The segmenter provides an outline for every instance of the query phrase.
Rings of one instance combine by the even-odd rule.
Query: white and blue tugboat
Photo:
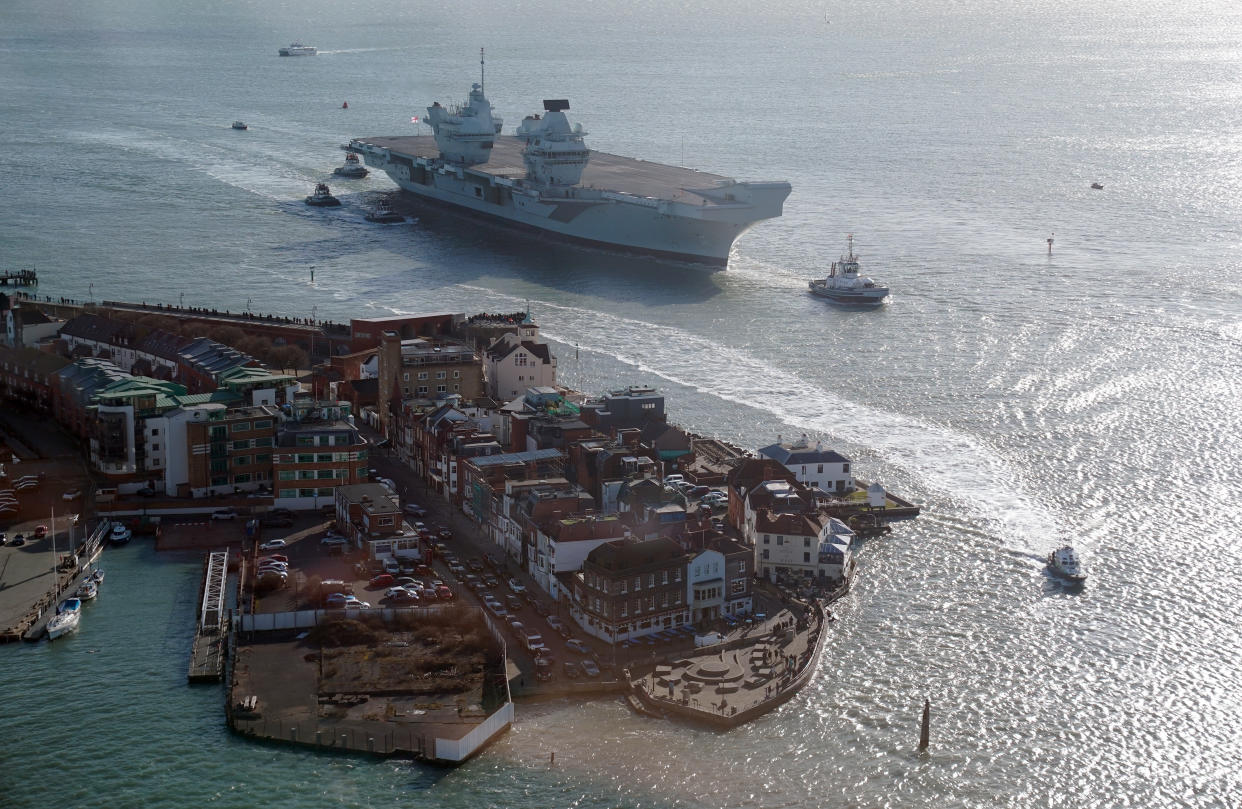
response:
[[[1087,577],[1073,547],[1068,545],[1057,549],[1049,554],[1047,562],[1049,569],[1054,573],[1072,582],[1084,582]]]
[[[851,233],[848,237],[848,251],[840,260],[831,264],[829,276],[809,281],[809,292],[837,304],[858,307],[879,307],[889,293],[889,288],[875,283],[871,278],[860,275],[858,259],[853,250],[853,237]]]

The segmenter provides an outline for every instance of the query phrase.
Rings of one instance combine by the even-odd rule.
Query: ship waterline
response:
[[[528,181],[523,164],[523,138],[496,135],[488,162],[465,167],[442,159],[433,136],[357,138],[347,148],[362,155],[368,166],[386,172],[403,190],[434,204],[452,206],[563,241],[717,267],[726,266],[733,242],[758,221],[780,216],[792,186],[787,182],[736,182],[728,177],[591,150],[579,184],[572,186],[549,186]]]

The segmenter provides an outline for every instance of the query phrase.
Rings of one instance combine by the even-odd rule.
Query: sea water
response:
[[[0,7],[1,264],[38,267],[44,295],[173,303],[331,319],[440,311],[530,311],[554,346],[560,382],[591,393],[638,383],[658,386],[676,424],[752,448],[805,433],[850,457],[856,472],[924,505],[923,517],[861,547],[859,585],[840,609],[819,673],[800,697],[763,719],[723,735],[636,717],[615,700],[521,704],[514,729],[476,759],[454,771],[254,744],[227,733],[221,689],[184,684],[200,562],[156,554],[140,541],[104,555],[109,577],[75,635],[58,643],[0,648],[0,794],[6,807],[117,806],[786,807],[1227,806],[1237,801],[1242,672],[1239,660],[1242,403],[1242,138],[1237,134],[1241,13],[1221,0],[1176,9],[1160,3],[867,3],[490,3],[18,2]],[[425,105],[460,101],[479,76],[478,47],[487,47],[486,91],[511,128],[548,98],[568,98],[592,148],[754,180],[788,179],[794,188],[781,219],[760,223],[738,241],[727,272],[711,273],[539,244],[440,214],[395,227],[364,222],[365,206],[395,188],[383,175],[348,182],[329,177],[350,136],[410,134]],[[894,290],[880,311],[845,312],[805,293],[842,250],[853,232],[864,270]],[[1083,553],[1091,579],[1075,591],[1045,573],[1045,554],[1068,541]],[[325,178],[345,205],[312,210],[300,200]],[[922,700],[932,700],[932,745],[915,751]],[[279,59],[275,49],[297,39],[320,48],[314,58]]]

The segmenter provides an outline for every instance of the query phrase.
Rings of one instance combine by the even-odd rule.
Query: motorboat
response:
[[[325,207],[341,206],[340,201],[332,195],[326,183],[318,183],[313,194],[306,197],[305,200],[306,204],[314,206]]]
[[[317,48],[303,44],[299,42],[293,42],[289,46],[279,48],[278,52],[279,56],[285,57],[300,56],[312,56],[317,54]]]
[[[234,121],[231,126],[232,129],[237,130],[248,130],[248,125],[241,121]]]
[[[78,587],[76,593],[76,597],[84,601],[94,599],[98,594],[98,584],[90,578],[86,578]]]
[[[101,569],[96,569],[91,573],[90,580],[92,581],[98,586],[102,585],[105,577],[105,572]]]
[[[1090,187],[1094,190],[1103,190],[1104,187],[1102,183],[1097,182],[1093,182]]]
[[[367,176],[369,172],[367,168],[362,163],[357,153],[353,152],[347,152],[344,164],[333,171],[334,175],[346,178],[353,179],[362,178]]]
[[[120,523],[114,523],[109,534],[109,541],[115,545],[123,545],[129,542],[132,537],[132,531],[126,526]]]
[[[51,619],[47,626],[48,637],[52,640],[74,631],[78,628],[80,621],[81,600],[71,597],[60,605],[56,616]]]
[[[851,233],[847,238],[848,242],[847,254],[831,265],[829,275],[822,279],[814,279],[809,282],[809,291],[816,296],[825,298],[836,304],[860,307],[876,307],[881,305],[889,293],[889,288],[878,284],[868,277],[860,275],[858,259],[853,250],[853,237]]]
[[[1068,545],[1057,549],[1049,554],[1047,562],[1048,566],[1052,572],[1068,580],[1075,582],[1083,582],[1087,577],[1073,547]]]
[[[387,201],[381,201],[372,209],[365,214],[365,219],[372,222],[383,223],[401,223],[405,221],[405,217],[393,210]]]

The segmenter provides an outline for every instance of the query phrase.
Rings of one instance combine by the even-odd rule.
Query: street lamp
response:
[[[248,314],[250,313],[252,301],[252,298],[248,297],[246,306],[246,310]]]
[[[93,282],[88,285],[88,296],[91,302],[93,302]]]
[[[179,296],[179,308],[184,308],[184,293],[182,292]]]

